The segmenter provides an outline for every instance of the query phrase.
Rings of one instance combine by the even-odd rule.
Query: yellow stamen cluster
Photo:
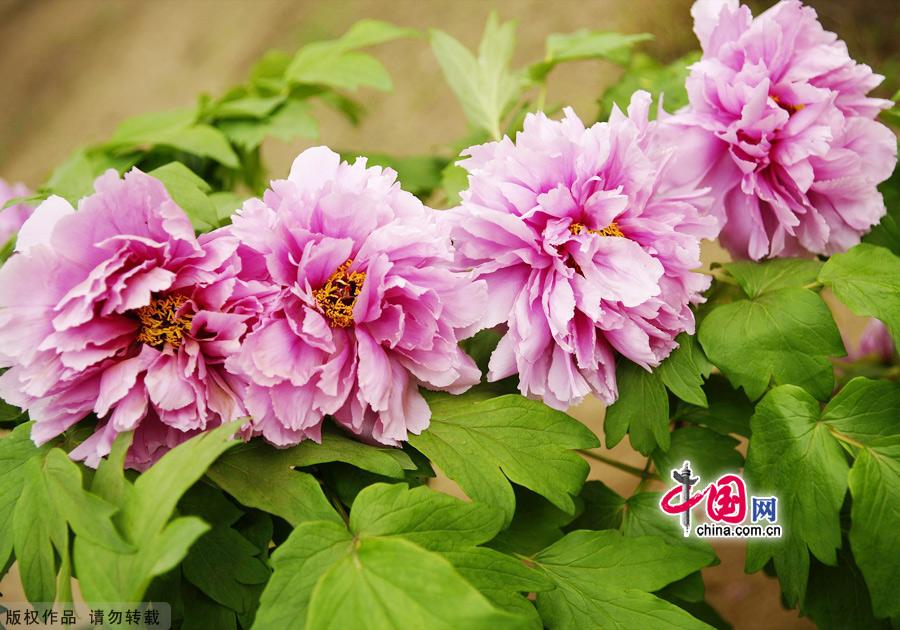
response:
[[[606,227],[600,230],[596,230],[587,228],[581,223],[574,223],[570,224],[569,229],[572,234],[578,235],[586,231],[589,233],[605,236],[624,237],[623,233],[616,223],[612,222]]]
[[[348,259],[328,278],[324,286],[314,291],[314,296],[325,317],[330,320],[333,327],[349,327],[353,322],[353,309],[366,277],[366,273],[359,271],[348,273],[349,268],[354,261]]]
[[[152,298],[150,305],[138,308],[135,312],[141,324],[141,329],[137,337],[138,341],[156,348],[161,348],[167,344],[173,348],[180,347],[185,333],[189,333],[191,329],[193,314],[178,315],[178,310],[188,301],[184,295],[171,295]]]
[[[773,95],[771,97],[775,104],[782,108],[790,114],[797,113],[805,108],[805,104],[790,104],[784,103],[780,100],[778,96]]]

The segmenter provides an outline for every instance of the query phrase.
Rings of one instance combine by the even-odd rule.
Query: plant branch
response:
[[[612,459],[588,450],[578,450],[582,455],[623,471],[643,479],[657,479],[658,477],[655,473],[650,473],[648,467],[643,470],[636,467]]]

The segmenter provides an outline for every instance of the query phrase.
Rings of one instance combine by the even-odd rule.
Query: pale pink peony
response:
[[[307,150],[297,157],[286,180],[274,181],[261,200],[248,200],[234,218],[231,230],[245,245],[241,252],[247,268],[268,276],[281,293],[278,305],[247,335],[242,352],[228,359],[226,368],[250,380],[243,399],[253,420],[253,430],[276,445],[287,446],[308,438],[319,441],[324,416],[329,413],[341,426],[362,437],[393,446],[428,427],[431,412],[417,387],[460,392],[478,382],[480,375],[472,360],[457,347],[457,331],[472,324],[483,312],[485,284],[469,282],[465,275],[451,271],[453,252],[449,236],[438,228],[433,212],[399,186],[392,169],[367,168],[363,157],[350,166],[325,146]]]
[[[462,166],[469,171],[469,189],[462,193],[462,206],[447,213],[457,251],[457,264],[488,283],[489,309],[476,327],[486,328],[505,323],[508,329],[490,359],[489,380],[498,380],[518,373],[521,392],[560,409],[579,403],[591,392],[611,404],[618,398],[615,374],[616,352],[649,370],[660,363],[676,346],[675,335],[695,330],[690,304],[699,302],[711,279],[689,271],[700,266],[700,239],[715,237],[715,219],[701,215],[709,208],[705,191],[680,175],[679,164],[690,157],[678,152],[678,145],[659,142],[660,123],[648,123],[649,94],[640,91],[634,95],[627,116],[615,108],[608,123],[598,123],[587,129],[568,108],[562,121],[553,121],[541,114],[529,114],[514,143],[510,138],[467,149]]]
[[[759,259],[768,257],[836,253],[850,248],[886,213],[877,184],[889,177],[896,163],[897,137],[874,118],[892,103],[866,95],[884,79],[850,58],[846,44],[822,28],[813,9],[795,0],[784,0],[756,18],[736,0],[698,0],[691,9],[704,57],[692,67],[687,86],[691,105],[668,122],[685,125],[679,141],[694,148],[694,156],[684,167],[705,172],[704,182],[716,197],[713,212],[724,226],[720,240],[734,257]]]
[[[52,196],[38,207],[19,232],[17,251],[0,270],[0,364],[10,368],[0,378],[0,396],[27,411],[35,421],[31,437],[41,445],[94,412],[101,420],[94,434],[72,452],[73,457],[95,467],[119,432],[136,431],[126,464],[143,470],[168,449],[196,433],[246,415],[239,396],[240,379],[224,370],[225,358],[238,351],[246,329],[262,307],[263,286],[239,280],[238,240],[223,231],[196,237],[189,219],[170,197],[161,182],[135,169],[121,179],[113,170],[96,179],[96,193],[81,200],[77,213],[63,198]]]
[[[18,231],[34,209],[30,204],[17,203],[7,208],[0,210],[0,247],[7,243]],[[32,193],[24,184],[20,183],[9,184],[0,177],[0,209],[11,199],[28,196]]]

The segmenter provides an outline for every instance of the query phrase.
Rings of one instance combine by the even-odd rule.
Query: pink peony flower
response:
[[[14,405],[27,409],[34,420],[33,441],[44,444],[93,412],[102,420],[94,434],[71,453],[93,467],[106,454],[118,432],[136,431],[127,464],[142,470],[174,445],[203,430],[246,414],[239,397],[240,379],[223,369],[226,358],[238,351],[246,329],[261,308],[262,287],[239,279],[238,240],[223,231],[196,237],[188,218],[169,196],[161,182],[135,169],[121,180],[113,170],[96,179],[96,193],[81,200],[77,213],[63,198],[52,196],[39,206],[20,231],[16,252],[0,270],[0,364],[9,368],[0,378],[0,395]]]
[[[514,143],[508,138],[465,150],[469,158],[461,163],[469,172],[469,189],[462,194],[462,205],[448,214],[460,266],[488,283],[489,309],[477,326],[485,329],[506,322],[508,329],[491,357],[488,380],[498,380],[518,372],[522,394],[542,398],[550,406],[562,409],[578,403],[591,392],[610,404],[616,400],[615,351],[649,370],[663,360],[676,346],[675,336],[683,331],[694,332],[694,318],[688,304],[702,301],[700,293],[709,286],[709,278],[689,271],[700,266],[700,239],[715,236],[715,220],[700,214],[709,206],[704,191],[680,177],[679,162],[689,158],[677,153],[677,144],[658,143],[659,123],[647,123],[650,98],[646,91],[634,94],[627,116],[615,108],[608,123],[598,123],[587,129],[569,108],[562,121],[551,121],[542,114],[529,114]]]
[[[248,200],[234,218],[231,230],[247,247],[242,252],[248,269],[264,270],[281,292],[278,305],[247,335],[242,352],[227,359],[226,368],[250,380],[244,397],[255,431],[277,446],[291,445],[307,438],[319,440],[324,415],[328,414],[353,433],[392,446],[427,428],[431,413],[417,386],[460,393],[479,381],[480,374],[473,361],[458,348],[457,330],[472,324],[482,313],[485,297],[484,283],[471,283],[465,275],[451,271],[453,252],[448,234],[439,230],[433,213],[400,187],[392,169],[367,168],[363,157],[350,166],[326,147],[309,148],[295,159],[287,180],[274,181],[261,200]]]
[[[890,176],[896,163],[897,137],[874,118],[892,103],[865,96],[884,79],[850,58],[846,44],[822,28],[813,9],[795,0],[784,0],[756,18],[736,0],[699,0],[693,7],[695,30],[703,49],[703,58],[693,66],[687,84],[691,106],[669,121],[684,124],[695,133],[682,135],[681,142],[692,144],[696,152],[692,165],[705,173],[704,181],[716,196],[713,212],[724,225],[720,241],[735,257],[750,258],[833,253],[848,249],[885,214],[885,206],[876,185]]]
[[[25,221],[33,211],[33,207],[26,204],[18,203],[7,208],[0,210],[0,247],[7,243],[19,230]],[[0,177],[0,208],[11,199],[28,196],[32,193],[24,184],[18,183],[10,185]]]

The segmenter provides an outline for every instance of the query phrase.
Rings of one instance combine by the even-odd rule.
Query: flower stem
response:
[[[824,287],[823,282],[815,281],[810,283],[803,286],[802,288],[810,290],[817,291]]]
[[[652,479],[659,478],[654,474],[649,472],[649,470],[644,470],[612,459],[588,450],[580,450],[579,452],[585,456],[643,479]]]

